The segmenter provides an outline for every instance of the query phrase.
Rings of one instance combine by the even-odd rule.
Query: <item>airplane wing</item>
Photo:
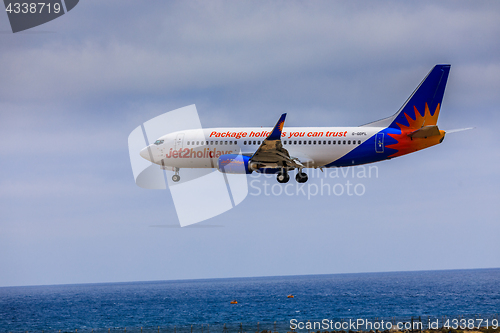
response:
[[[291,158],[287,150],[283,146],[281,140],[281,135],[287,113],[283,113],[280,118],[267,138],[262,143],[253,155],[250,160],[251,165],[256,169],[263,168],[277,168],[284,167],[299,168],[301,169],[305,167],[297,158]]]

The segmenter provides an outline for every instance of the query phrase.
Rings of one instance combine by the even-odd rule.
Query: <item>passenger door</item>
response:
[[[375,147],[376,153],[383,153],[384,151],[384,133],[378,133],[376,134],[375,143]]]
[[[178,151],[179,149],[183,148],[183,143],[184,133],[178,133],[176,137],[175,144],[175,145],[174,149]]]

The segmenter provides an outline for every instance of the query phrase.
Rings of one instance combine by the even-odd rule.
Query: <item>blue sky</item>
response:
[[[499,152],[495,129],[499,122],[500,84],[500,4],[495,1],[344,2],[254,1],[173,2],[151,1],[146,4],[128,0],[88,1],[81,1],[69,14],[25,32],[11,34],[6,15],[0,15],[0,168],[0,286],[254,276],[441,269],[500,267]],[[283,112],[288,112],[285,126],[356,126],[394,114],[435,63],[451,63],[452,67],[438,125],[442,130],[475,126],[475,130],[448,135],[442,145],[378,164],[378,178],[349,180],[363,183],[367,192],[362,196],[281,196],[249,195],[241,205],[194,228],[167,227],[178,223],[169,191],[144,190],[135,185],[128,156],[127,137],[134,128],[159,114],[195,103],[203,126],[272,126]]]

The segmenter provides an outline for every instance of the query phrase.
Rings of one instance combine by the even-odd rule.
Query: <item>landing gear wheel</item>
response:
[[[302,172],[298,172],[300,173],[297,173],[296,177],[296,181],[299,183],[303,183],[307,182],[308,178],[307,174]]]
[[[287,172],[281,172],[277,174],[277,181],[280,183],[286,183],[288,182],[290,178]]]
[[[177,167],[175,167],[174,171],[174,175],[172,177],[172,181],[174,182],[178,182],[180,181],[179,170],[181,170]]]

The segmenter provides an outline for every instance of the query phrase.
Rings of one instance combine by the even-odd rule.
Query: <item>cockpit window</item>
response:
[[[158,145],[159,145],[164,143],[164,140],[158,140],[153,144]]]

